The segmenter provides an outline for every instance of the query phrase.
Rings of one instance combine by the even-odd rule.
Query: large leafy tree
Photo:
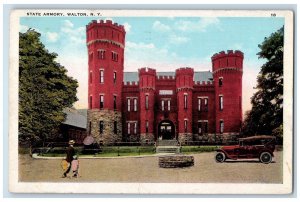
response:
[[[19,33],[19,142],[27,142],[31,145],[38,141],[44,141],[54,136],[56,131],[61,123],[65,120],[65,115],[62,110],[66,107],[71,107],[74,102],[77,101],[76,92],[78,85],[77,81],[66,75],[67,70],[54,60],[58,57],[56,53],[50,53],[45,47],[40,40],[40,33],[30,29],[25,33]]]
[[[265,134],[272,134],[276,130],[276,134],[280,136],[280,134],[277,134],[281,127],[282,129],[283,117],[283,56],[284,34],[284,29],[283,27],[277,31],[264,39],[264,41],[258,46],[261,50],[258,54],[259,58],[262,58],[267,60],[265,64],[261,68],[260,72],[257,78],[257,85],[256,87],[257,91],[251,99],[252,109],[246,113],[243,129],[244,135]]]

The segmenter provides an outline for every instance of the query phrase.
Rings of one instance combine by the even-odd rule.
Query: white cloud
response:
[[[170,31],[170,27],[169,26],[164,24],[159,21],[155,21],[153,24],[152,28],[157,31],[165,32]]]
[[[190,39],[186,37],[174,35],[171,35],[169,39],[170,43],[177,44],[182,44],[188,42]]]
[[[46,35],[47,39],[51,42],[56,42],[57,41],[59,37],[58,33],[54,32],[47,32]]]
[[[131,25],[128,23],[126,22],[122,25],[124,25],[125,30],[127,33],[130,32],[131,29]]]
[[[207,28],[211,26],[215,26],[219,29],[221,29],[219,25],[220,21],[218,18],[202,18],[198,21],[189,21],[181,20],[176,23],[175,26],[178,30],[188,32],[206,32]]]
[[[68,28],[73,28],[74,26],[74,24],[69,20],[64,20],[64,24],[63,25]]]
[[[64,20],[62,23],[61,28],[61,32],[66,40],[70,40],[72,43],[79,44],[85,43],[85,36],[86,32],[85,31],[85,27],[78,27],[76,28],[72,22],[68,20]]]

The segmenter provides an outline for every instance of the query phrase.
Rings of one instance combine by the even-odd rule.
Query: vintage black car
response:
[[[239,138],[239,145],[224,146],[216,150],[217,152],[216,156],[215,157],[216,162],[220,162],[219,163],[223,162],[227,159],[237,160],[238,159],[252,159],[257,158],[263,163],[267,164],[271,162],[272,162],[272,157],[274,157],[273,153],[275,149],[276,139],[274,136],[260,135],[262,136],[254,136],[243,138]]]

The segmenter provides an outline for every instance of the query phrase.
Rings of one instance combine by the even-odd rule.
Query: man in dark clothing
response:
[[[75,151],[73,145],[74,147],[75,142],[74,140],[70,140],[69,142],[69,146],[66,151],[67,157],[66,155],[66,160],[68,163],[68,167],[66,171],[64,173],[62,177],[64,178],[68,176],[67,175],[70,171],[72,162],[73,160],[73,156],[75,155]]]

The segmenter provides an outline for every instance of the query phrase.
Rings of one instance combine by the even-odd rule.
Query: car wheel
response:
[[[224,153],[222,152],[218,152],[215,157],[216,162],[221,163],[225,161],[226,157]]]
[[[268,152],[262,152],[259,159],[260,159],[261,162],[267,164],[271,162],[272,162],[272,155]]]

